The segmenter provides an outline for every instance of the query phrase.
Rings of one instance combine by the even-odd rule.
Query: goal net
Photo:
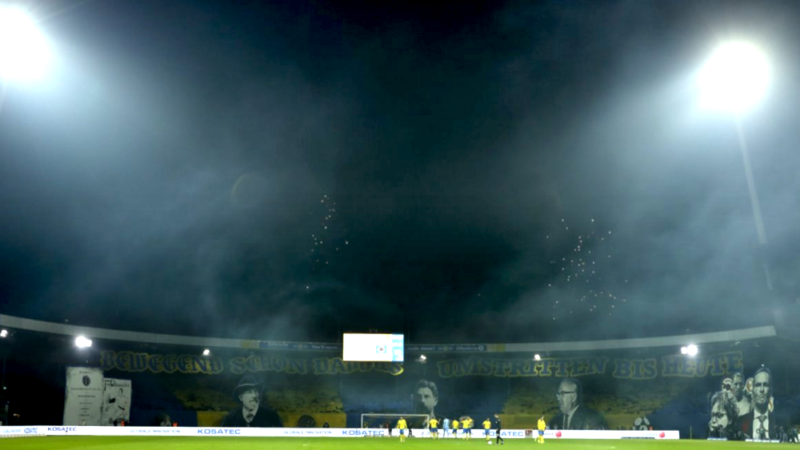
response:
[[[397,421],[402,417],[405,419],[409,428],[416,429],[427,428],[430,416],[426,414],[391,414],[369,413],[365,413],[361,415],[361,428],[387,428],[396,429]]]

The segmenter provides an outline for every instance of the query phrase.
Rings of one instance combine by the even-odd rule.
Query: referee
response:
[[[502,427],[501,422],[501,420],[499,414],[494,414],[496,425],[495,429],[496,435],[496,443],[499,445],[504,445],[504,440],[501,436]]]

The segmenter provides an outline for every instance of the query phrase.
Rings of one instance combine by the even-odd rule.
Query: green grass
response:
[[[463,450],[488,447],[484,439],[475,439],[468,441],[451,439],[434,441],[428,439],[412,438],[401,444],[397,438],[260,438],[238,437],[144,437],[135,436],[115,437],[94,437],[77,436],[55,437],[41,437],[0,439],[0,448],[20,450],[102,449],[121,450],[217,450],[239,449],[256,450],[262,449],[313,450],[348,450],[353,449],[386,450],[410,449]],[[752,450],[776,450],[776,444],[760,444],[754,443],[689,440],[673,441],[626,440],[560,440],[550,439],[541,447],[532,439],[507,439],[502,449],[569,450],[722,450],[729,449]],[[779,444],[784,448],[789,444]],[[800,448],[793,446],[788,449]]]

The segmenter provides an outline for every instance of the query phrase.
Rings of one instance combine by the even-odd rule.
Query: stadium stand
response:
[[[539,413],[551,417],[559,412],[555,395],[560,377],[535,374],[515,375],[491,370],[485,373],[443,373],[441,363],[456,361],[462,367],[479,367],[459,362],[470,358],[488,366],[507,359],[532,361],[528,353],[430,354],[428,364],[407,362],[400,373],[370,369],[345,372],[338,355],[330,352],[282,352],[280,358],[297,361],[321,360],[340,367],[338,372],[288,372],[266,360],[246,369],[232,370],[232,359],[260,355],[278,355],[275,351],[239,349],[214,352],[216,357],[225,365],[224,369],[213,373],[202,373],[191,368],[171,371],[114,366],[106,371],[106,377],[132,380],[130,425],[153,425],[164,415],[183,426],[218,426],[223,416],[240,405],[232,394],[243,375],[252,375],[266,382],[264,403],[275,409],[286,426],[311,427],[321,425],[359,427],[362,413],[414,413],[413,393],[417,382],[426,379],[437,382],[439,396],[436,411],[439,416],[456,417],[466,415],[481,417],[501,412],[505,428],[532,428]],[[709,394],[719,390],[722,376],[703,372],[695,374],[690,367],[696,361],[686,359],[681,373],[664,374],[663,358],[674,358],[674,350],[655,347],[635,350],[613,349],[598,352],[611,362],[617,359],[650,358],[658,363],[655,377],[640,379],[618,377],[612,369],[582,378],[585,404],[603,414],[612,429],[629,428],[637,416],[646,415],[655,428],[678,429],[684,437],[705,438],[709,421]],[[4,355],[7,360],[5,401],[10,401],[11,419],[20,425],[61,425],[64,405],[66,368],[76,366],[99,367],[102,352],[132,352],[138,355],[165,355],[198,354],[196,349],[174,344],[153,344],[97,339],[95,348],[77,352],[69,337],[38,331],[15,331],[14,340],[4,341]],[[762,340],[745,346],[739,340],[705,345],[702,350],[708,355],[730,353],[732,362],[741,359],[744,372],[752,373],[759,363],[774,368],[776,421],[785,426],[800,422],[800,393],[791,376],[800,371],[800,363],[784,355],[797,354],[794,346],[775,339]],[[594,357],[598,351],[551,356],[553,358]],[[37,391],[37,402],[30,401],[30,391]],[[705,365],[702,355],[695,363]],[[182,342],[192,338],[181,337]]]

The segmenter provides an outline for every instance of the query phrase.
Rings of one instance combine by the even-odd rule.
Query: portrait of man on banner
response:
[[[104,400],[103,411],[102,415],[106,425],[118,425],[124,420],[129,420],[129,416],[130,394],[126,393],[124,387],[112,387],[108,386],[106,390],[111,392],[107,392]]]
[[[753,377],[752,400],[752,411],[744,415],[739,417],[740,428],[746,438],[762,440],[772,440],[777,439],[777,426],[773,414],[773,400],[772,396],[773,388],[773,381],[771,373],[769,369],[763,366],[756,371]]]
[[[607,429],[607,424],[604,418],[599,412],[584,405],[582,387],[580,381],[574,378],[565,378],[559,385],[556,396],[560,413],[550,420],[548,427],[553,430],[603,430]]]
[[[752,411],[752,398],[751,393],[745,388],[746,380],[741,372],[736,372],[732,378],[731,391],[733,394],[737,403],[738,416],[742,416],[746,415]]]
[[[420,380],[416,385],[413,393],[415,414],[428,414],[431,418],[436,417],[435,409],[439,401],[439,394],[437,386],[434,382],[426,380]]]
[[[233,428],[258,427],[283,427],[281,419],[275,411],[267,407],[261,406],[264,390],[263,383],[258,381],[253,377],[248,375],[243,377],[233,392],[233,397],[240,402],[242,406],[231,411],[222,419],[221,426]]]
[[[415,414],[427,414],[431,418],[441,419],[442,414],[436,410],[439,403],[439,390],[435,382],[423,379],[418,381],[414,387],[412,392],[413,408]],[[429,425],[422,419],[409,419],[409,425],[422,428],[425,428]]]

